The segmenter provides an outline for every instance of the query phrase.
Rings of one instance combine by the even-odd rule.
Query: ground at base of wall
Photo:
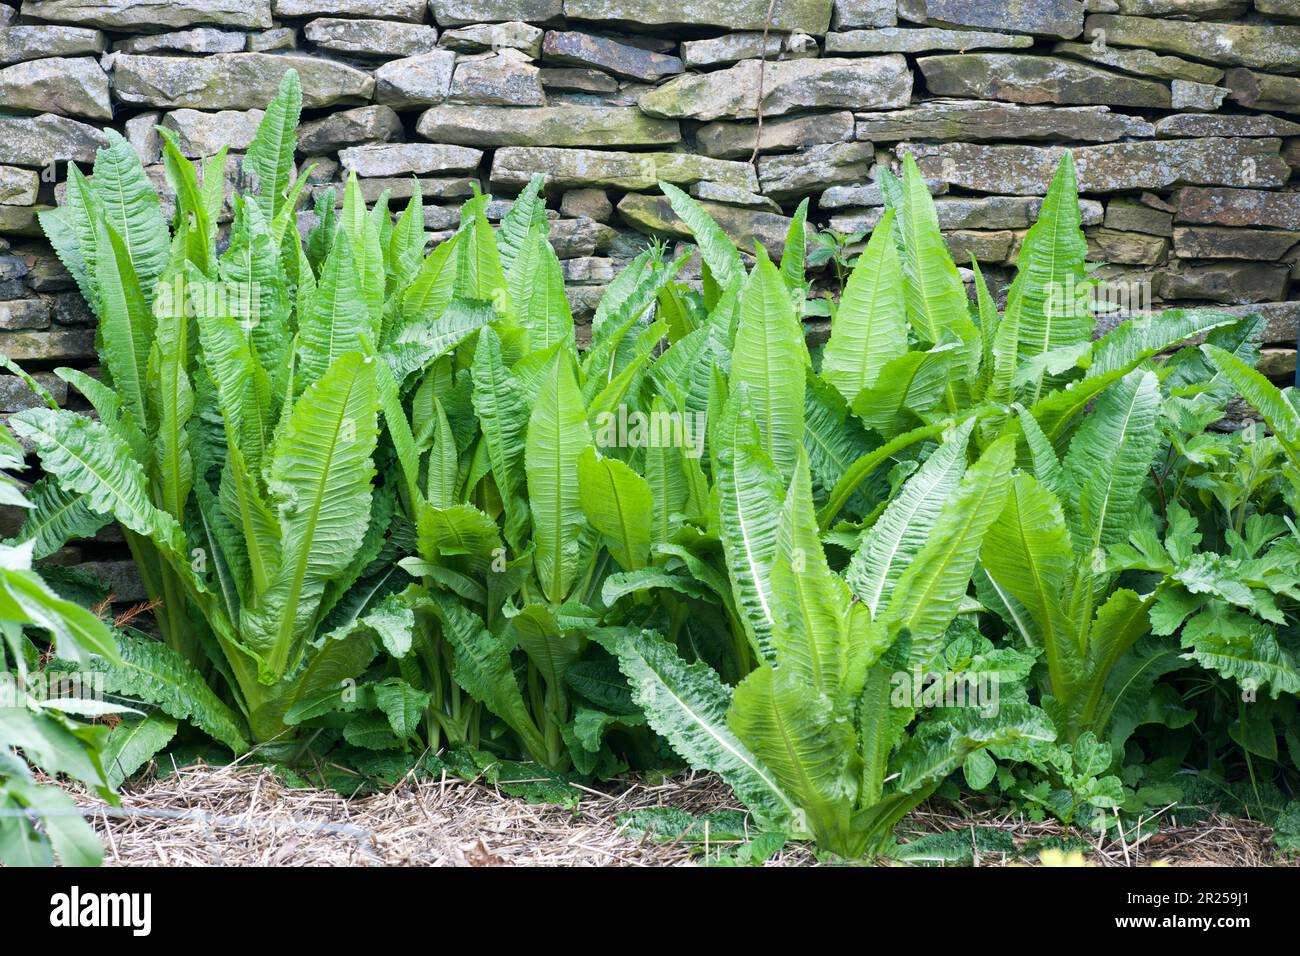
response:
[[[638,831],[627,815],[650,808],[672,808],[699,816],[737,808],[727,788],[710,775],[693,775],[654,784],[627,779],[602,791],[591,790],[575,807],[529,803],[485,785],[456,779],[411,781],[385,793],[350,800],[333,791],[286,787],[268,768],[244,765],[214,767],[198,764],[125,787],[121,809],[104,811],[99,800],[77,794],[78,802],[89,809],[105,847],[105,866],[210,866],[384,865],[389,866],[603,865],[634,866],[688,865],[738,855],[736,842],[692,840],[661,841]],[[1154,836],[1126,845],[1115,839],[1071,858],[1095,866],[1162,865],[1264,866],[1297,864],[1277,852],[1269,828],[1252,821],[1213,816],[1192,826],[1165,825]],[[912,814],[898,832],[902,842],[966,832],[998,833],[1019,852],[976,854],[976,865],[1034,864],[1040,859],[1033,847],[1071,838],[1055,823],[1035,823],[995,814],[961,814],[949,804],[935,804]],[[766,865],[809,865],[817,861],[805,847],[791,844],[767,860]]]

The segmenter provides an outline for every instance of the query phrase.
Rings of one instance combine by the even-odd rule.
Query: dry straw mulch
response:
[[[76,799],[89,809],[104,841],[107,866],[278,866],[282,865],[411,866],[574,865],[659,866],[688,865],[730,849],[725,843],[663,842],[631,832],[618,816],[635,808],[672,807],[698,815],[737,807],[725,785],[710,775],[690,775],[655,785],[630,779],[611,784],[605,791],[589,790],[576,808],[527,803],[484,784],[453,779],[405,781],[386,793],[350,799],[332,791],[287,787],[265,766],[236,764],[220,768],[198,764],[126,787],[118,812],[83,794]],[[1170,817],[1157,833],[1129,842],[1108,840],[1085,855],[1092,865],[1287,865],[1271,844],[1269,829],[1255,822],[1216,817],[1193,825],[1180,826]],[[903,838],[983,827],[1005,830],[1020,846],[1063,834],[1059,825],[988,815],[960,815],[961,807],[926,807],[910,816],[902,829]],[[805,847],[788,846],[767,865],[806,865],[817,861]],[[979,865],[1002,865],[1016,861],[998,855],[975,859]]]

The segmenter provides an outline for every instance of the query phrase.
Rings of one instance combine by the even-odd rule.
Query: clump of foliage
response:
[[[112,706],[87,694],[81,685],[63,686],[37,683],[47,659],[24,630],[42,632],[51,643],[50,652],[85,665],[93,654],[113,663],[119,660],[110,628],[88,610],[57,595],[32,567],[32,544],[15,545],[0,544],[0,862],[7,866],[98,865],[103,855],[97,838],[69,795],[53,784],[36,782],[32,767],[52,776],[62,776],[88,786],[110,801],[117,801],[110,785],[111,745],[107,726],[85,724],[77,719],[131,710]],[[7,473],[23,468],[22,447],[6,432],[0,431],[0,502],[30,509],[31,505]]]
[[[1273,760],[1280,736],[1295,756],[1295,614],[1300,548],[1289,514],[1300,485],[1300,412],[1250,368],[1256,321],[1209,310],[1171,311],[1096,334],[1072,160],[1063,157],[999,309],[976,263],[972,305],[914,161],[881,180],[888,208],[854,261],[839,241],[810,247],[801,205],[778,260],[742,254],[696,202],[669,184],[661,188],[696,240],[703,265],[699,287],[678,278],[684,262],[653,243],[609,284],[581,350],[537,179],[493,229],[482,194],[465,203],[457,232],[427,253],[419,189],[396,217],[385,194],[368,210],[354,176],[300,217],[292,147],[302,97],[289,72],[243,162],[247,190],[223,196],[224,152],[195,169],[164,130],[165,167],[178,201],[170,227],[130,146],[111,133],[89,179],[72,168],[65,207],[41,215],[47,234],[98,316],[103,380],[58,369],[96,407],[98,422],[51,406],[14,415],[13,428],[35,446],[45,472],[19,541],[38,558],[117,519],[156,607],[158,637],[124,628],[94,661],[112,691],[153,709],[120,725],[124,766],[139,766],[186,721],[238,754],[252,747],[289,764],[308,753],[376,779],[396,779],[409,766],[482,769],[519,759],[542,785],[682,762],[721,773],[763,826],[850,859],[887,852],[896,822],[960,768],[970,789],[995,787],[1073,823],[1165,796],[1173,768],[1204,758],[1188,727]],[[1206,433],[1238,391],[1257,406],[1274,434],[1256,442]],[[931,695],[934,676],[999,689],[988,708]],[[810,299],[806,268],[832,258],[843,290],[838,303]],[[810,352],[801,319],[831,312],[830,341]],[[1225,707],[1237,690],[1270,692],[1271,703]],[[233,214],[228,245],[217,242],[224,203]]]

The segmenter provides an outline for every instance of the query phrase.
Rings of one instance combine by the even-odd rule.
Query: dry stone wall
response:
[[[1300,0],[774,0],[745,0],[99,0],[0,0],[0,350],[35,371],[61,402],[77,402],[50,369],[95,366],[93,318],[39,233],[36,212],[58,201],[68,162],[89,164],[108,124],[127,135],[166,197],[156,124],[173,131],[187,154],[201,158],[229,145],[231,178],[285,69],[301,73],[305,107],[298,156],[317,196],[355,170],[367,198],[407,198],[419,179],[429,232],[449,232],[475,180],[496,197],[488,212],[498,218],[532,175],[545,173],[553,234],[579,320],[590,315],[607,281],[651,236],[686,236],[656,183],[673,182],[697,197],[739,243],[778,250],[794,207],[807,197],[813,224],[852,235],[871,229],[882,215],[879,171],[913,154],[936,197],[940,222],[960,263],[976,258],[1004,285],[1058,159],[1068,149],[1077,161],[1090,249],[1103,277],[1151,307],[1208,303],[1267,316],[1263,370],[1280,379],[1293,375],[1300,302]],[[108,538],[62,554],[107,579],[122,601],[139,592]],[[33,401],[13,377],[0,376],[0,415]]]

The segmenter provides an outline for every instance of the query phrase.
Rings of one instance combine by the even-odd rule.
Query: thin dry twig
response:
[[[767,44],[776,0],[769,0],[762,35],[760,50],[758,84],[756,107],[756,114],[757,122],[754,148],[749,161],[750,165],[756,165],[760,149],[763,124],[764,77],[767,58]]]

